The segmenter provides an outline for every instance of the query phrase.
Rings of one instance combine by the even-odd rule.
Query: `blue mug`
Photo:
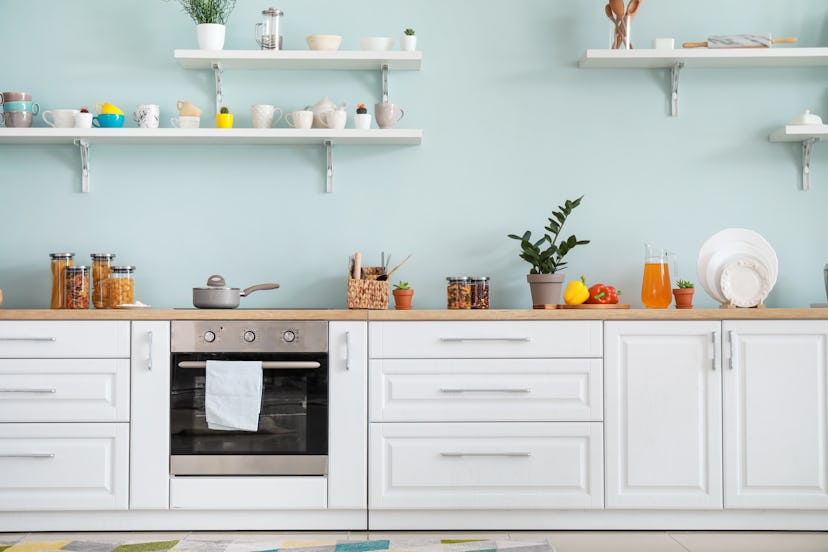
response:
[[[100,128],[118,128],[123,127],[125,116],[121,114],[99,114],[93,118],[93,126]]]
[[[31,101],[12,101],[10,102],[5,102],[2,107],[4,112],[17,111],[31,111],[35,116],[39,111],[39,104],[34,103]]]

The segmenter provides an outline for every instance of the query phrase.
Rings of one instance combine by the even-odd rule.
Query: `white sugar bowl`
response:
[[[798,115],[791,120],[790,125],[822,125],[823,123],[822,118],[819,116],[811,113],[810,110],[806,110],[803,114]]]

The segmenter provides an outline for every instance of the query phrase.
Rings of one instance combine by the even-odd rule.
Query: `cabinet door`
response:
[[[128,321],[0,321],[0,358],[129,358],[129,329],[130,325]]]
[[[826,442],[826,421],[828,417],[828,321],[729,321],[724,323],[725,349],[724,389],[725,473],[725,508],[759,508],[828,509],[828,446]]]
[[[327,504],[329,509],[367,509],[367,350],[367,322],[331,322],[329,328],[329,463]]]
[[[169,322],[162,321],[132,322],[131,390],[132,395],[130,465],[130,509],[169,508],[169,445],[170,365]]]
[[[655,508],[716,509],[722,506],[721,438],[721,351],[720,322],[606,322],[605,363],[606,504],[608,508]]]

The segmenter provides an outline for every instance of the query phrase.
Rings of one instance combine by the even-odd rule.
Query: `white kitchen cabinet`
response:
[[[718,509],[722,507],[721,424],[721,323],[717,321],[661,321],[657,322],[613,321],[605,323],[605,471],[607,508],[662,509]]]
[[[170,324],[166,321],[134,321],[132,325],[131,379],[132,407],[130,439],[130,509],[169,509],[170,377]]]
[[[129,358],[130,338],[130,323],[126,321],[0,321],[0,358]]]
[[[828,509],[828,325],[828,320],[809,321],[725,321],[723,327],[725,343],[724,394],[724,428],[725,508],[788,509]]]

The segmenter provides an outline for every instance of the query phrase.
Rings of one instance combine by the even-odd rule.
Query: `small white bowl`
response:
[[[362,50],[377,51],[384,51],[391,50],[393,47],[395,42],[393,38],[383,37],[370,37],[360,39],[360,46]]]
[[[306,37],[307,44],[311,50],[337,50],[342,42],[342,36],[338,35],[314,34]]]

